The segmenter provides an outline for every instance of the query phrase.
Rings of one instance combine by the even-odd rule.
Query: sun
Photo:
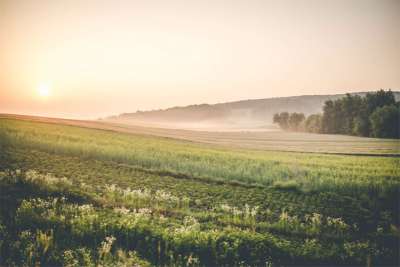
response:
[[[41,83],[41,85],[40,83],[37,89],[38,95],[43,98],[46,98],[50,96],[51,92],[51,87],[50,85],[45,83]]]

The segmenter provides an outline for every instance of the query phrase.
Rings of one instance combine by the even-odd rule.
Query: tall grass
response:
[[[268,152],[220,148],[193,143],[164,138],[118,133],[113,132],[60,125],[4,119],[0,119],[0,135],[5,136],[10,143],[16,145],[57,154],[63,154],[85,158],[112,161],[151,170],[164,171],[186,175],[196,178],[218,179],[267,186],[284,182],[295,186],[302,190],[343,190],[348,192],[377,191],[383,191],[400,185],[400,167],[400,159],[388,157],[365,157],[279,152]]]

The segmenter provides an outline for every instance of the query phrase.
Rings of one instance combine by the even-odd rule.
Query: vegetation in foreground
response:
[[[393,265],[398,264],[399,221],[397,216],[400,182],[399,159],[387,157],[365,157],[263,152],[206,148],[201,145],[159,138],[129,135],[57,125],[9,120],[0,120],[1,145],[0,166],[1,214],[0,229],[1,241],[1,264],[21,266],[53,265],[78,266],[186,265],[191,266],[206,265],[245,266],[305,264],[363,265],[367,263]]]

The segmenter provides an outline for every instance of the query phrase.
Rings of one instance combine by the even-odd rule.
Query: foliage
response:
[[[399,138],[400,125],[399,124],[400,118],[399,103],[396,104],[394,94],[390,91],[379,90],[375,93],[367,93],[365,97],[347,94],[345,97],[335,100],[329,100],[324,103],[322,115],[316,114],[309,115],[302,126],[301,125],[304,120],[304,115],[295,113],[290,114],[286,112],[275,114],[273,119],[274,123],[278,123],[281,128],[285,130],[304,131],[315,133],[342,134],[384,138]]]
[[[391,106],[386,105],[375,110],[370,117],[371,127],[372,136],[376,137],[387,138],[400,138],[400,106],[390,105]]]
[[[309,116],[308,116],[305,122],[305,127],[304,125],[305,131],[313,133],[319,133],[321,132],[322,122],[322,115],[320,114],[313,114]]]
[[[301,129],[302,124],[305,119],[305,117],[303,113],[298,113],[294,112],[294,113],[283,112],[279,114],[278,113],[274,115],[273,120],[273,122],[279,124],[279,125],[282,129],[289,130],[297,131]]]
[[[348,94],[343,98],[332,101],[326,101],[323,110],[323,114],[321,128],[321,132],[325,133],[342,134],[365,136],[372,136],[386,138],[397,138],[393,133],[398,127],[398,123],[388,123],[380,124],[380,129],[379,134],[374,133],[374,131],[371,127],[372,114],[378,109],[385,106],[395,105],[395,99],[393,93],[389,91],[380,90],[375,93],[367,93],[365,97],[361,97],[357,95],[351,96],[353,95]],[[374,122],[377,123],[376,115]],[[393,121],[396,118],[392,118]]]

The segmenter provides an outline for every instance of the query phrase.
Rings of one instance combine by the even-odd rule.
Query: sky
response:
[[[225,102],[239,100],[311,94],[331,94],[382,89],[400,90],[400,0],[281,0],[277,1],[255,0],[147,1],[31,0],[0,0],[0,113],[28,114],[83,119],[89,119],[139,110],[148,110],[193,104]]]

